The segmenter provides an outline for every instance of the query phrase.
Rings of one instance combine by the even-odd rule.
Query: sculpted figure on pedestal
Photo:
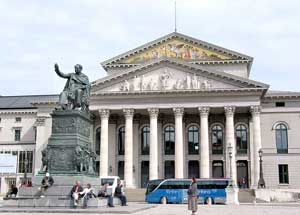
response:
[[[87,76],[81,72],[83,67],[79,64],[74,65],[75,69],[75,73],[69,73],[67,74],[60,72],[58,64],[55,64],[55,71],[57,75],[63,78],[68,79],[66,83],[62,93],[60,95],[59,100],[60,108],[64,110],[70,110],[80,108],[83,110],[88,111],[89,103],[90,89],[90,85],[89,80]]]

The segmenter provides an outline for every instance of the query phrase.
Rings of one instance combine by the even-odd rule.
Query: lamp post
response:
[[[262,156],[263,152],[262,149],[259,149],[258,154],[259,154],[260,170],[258,185],[258,188],[265,188],[265,182],[263,176],[262,161]]]
[[[233,185],[232,172],[232,155],[233,151],[232,153],[233,148],[229,142],[229,146],[227,147],[228,151],[229,159],[229,169],[230,177],[230,181],[228,185],[229,187],[233,187],[234,183]]]
[[[25,158],[24,163],[24,174],[25,186],[29,185],[28,184],[27,176],[28,168],[28,160],[29,159]]]

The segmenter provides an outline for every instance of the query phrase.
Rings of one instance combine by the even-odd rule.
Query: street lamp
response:
[[[24,174],[25,186],[29,185],[28,184],[27,176],[28,168],[28,160],[29,159],[25,158],[24,163]]]
[[[263,152],[262,149],[259,149],[258,154],[259,154],[260,170],[258,185],[258,188],[265,188],[265,182],[263,176],[262,161],[262,156]]]
[[[229,142],[229,146],[227,147],[228,151],[229,159],[229,165],[230,181],[228,185],[229,187],[233,187],[232,171],[232,166],[231,168],[232,164],[232,154],[233,148]]]

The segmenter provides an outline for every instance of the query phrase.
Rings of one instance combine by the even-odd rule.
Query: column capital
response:
[[[250,109],[250,113],[251,111],[252,116],[259,115],[261,111],[261,106],[257,105],[259,106],[251,106]]]
[[[157,118],[158,117],[159,109],[157,108],[148,108],[148,113],[149,111],[150,118]]]
[[[233,106],[226,106],[224,107],[225,115],[226,117],[233,116],[235,111],[235,107]]]
[[[110,112],[110,110],[108,109],[99,109],[98,111],[101,119],[105,118],[109,118]]]
[[[175,107],[177,108],[173,108],[173,110],[175,117],[182,117],[184,113],[184,108],[182,107]]]
[[[134,109],[130,108],[126,109],[123,109],[123,111],[125,118],[133,118],[134,114]]]
[[[198,110],[200,114],[200,116],[208,116],[209,114],[210,108],[208,107],[198,107]]]

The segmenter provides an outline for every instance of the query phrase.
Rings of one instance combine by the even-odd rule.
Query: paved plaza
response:
[[[177,205],[173,204],[165,205],[151,205],[143,203],[140,204],[136,203],[132,203],[127,207],[120,207],[120,206],[113,208],[89,209],[81,210],[83,209],[74,210],[68,209],[63,212],[62,210],[57,211],[57,213],[55,209],[48,210],[38,209],[38,211],[34,212],[31,210],[30,215],[37,215],[41,214],[50,213],[54,215],[66,214],[123,214],[146,215],[187,215],[191,214],[187,209],[187,205]],[[300,215],[300,204],[292,204],[268,204],[246,205],[233,206],[223,205],[215,205],[211,206],[205,205],[199,205],[198,214],[201,215],[203,214],[208,215],[274,215]],[[9,212],[4,212],[2,207],[0,210],[1,215],[16,215],[21,213],[21,211]],[[22,213],[27,214],[29,214],[29,210],[27,213],[24,211],[27,209],[22,209]]]

